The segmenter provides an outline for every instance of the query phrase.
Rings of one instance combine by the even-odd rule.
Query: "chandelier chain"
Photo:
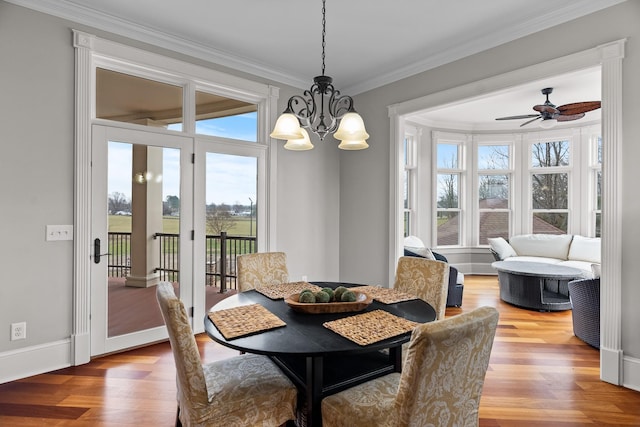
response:
[[[326,0],[323,0],[322,3],[322,74],[324,77],[325,73],[325,48],[326,44],[325,40],[326,30]]]

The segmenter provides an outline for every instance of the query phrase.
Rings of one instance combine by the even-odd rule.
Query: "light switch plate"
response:
[[[73,225],[46,225],[46,241],[52,241],[73,240]]]

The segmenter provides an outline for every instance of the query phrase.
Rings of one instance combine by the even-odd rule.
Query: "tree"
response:
[[[224,204],[217,206],[213,204],[208,206],[207,205],[206,218],[207,233],[211,233],[217,235],[224,231],[227,231],[236,225],[237,219],[231,213],[228,206]]]
[[[121,211],[126,212],[131,212],[131,201],[122,193],[118,192],[114,192],[108,195],[108,207],[109,213],[114,214]]]
[[[163,215],[171,215],[177,213],[179,213],[180,209],[180,201],[179,197],[174,195],[166,196],[166,200],[163,204]]]

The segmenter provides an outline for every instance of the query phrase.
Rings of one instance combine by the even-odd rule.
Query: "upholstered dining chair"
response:
[[[297,391],[295,387],[273,362],[265,356],[257,355],[242,355],[202,365],[196,342],[183,304],[175,295],[172,284],[168,282],[160,282],[157,286],[156,296],[167,328],[177,373],[177,391],[178,408],[175,426],[279,426],[295,418]]]
[[[481,307],[472,311],[418,326],[413,331],[402,373],[391,373],[324,398],[321,404],[323,427],[386,427],[425,426],[443,427],[448,426],[477,426],[479,422],[479,405],[498,320],[498,311],[492,307]]]
[[[288,272],[286,262],[286,254],[283,252],[264,252],[260,253],[245,254],[237,257],[237,282],[239,293],[266,285],[285,283],[289,281]]]
[[[404,256],[399,258],[395,277],[394,288],[417,296],[431,305],[436,310],[436,320],[444,319],[445,315],[448,290],[450,268],[447,263],[440,261],[408,256]]]

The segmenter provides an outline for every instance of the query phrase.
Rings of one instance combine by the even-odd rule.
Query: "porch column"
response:
[[[163,232],[162,217],[163,208],[162,197],[162,166],[163,148],[133,144],[132,175],[132,226],[130,255],[131,253],[131,271],[125,282],[126,286],[139,287],[147,287],[156,285],[159,278],[159,273],[154,271],[159,262],[160,240],[153,238],[155,232]]]

